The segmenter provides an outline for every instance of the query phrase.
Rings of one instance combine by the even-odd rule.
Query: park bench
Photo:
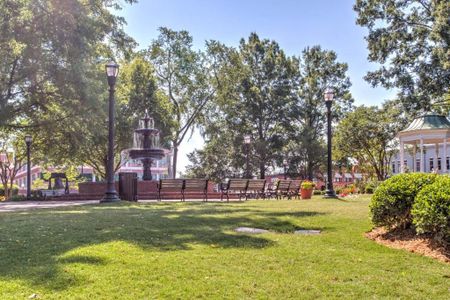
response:
[[[228,203],[229,199],[230,194],[235,194],[239,196],[239,202],[243,196],[246,196],[246,193],[249,179],[230,179],[226,185],[222,186],[221,193],[221,201],[223,201],[223,197],[225,194]]]
[[[158,184],[158,201],[161,201],[161,193],[164,192],[179,192],[181,196],[181,201],[184,201],[184,196],[183,192],[184,186],[184,179],[161,179]]]
[[[247,188],[245,193],[246,199],[247,201],[248,196],[255,197],[253,198],[258,198],[260,197],[264,199],[265,198],[265,194],[266,180],[262,179],[250,179],[248,182]]]
[[[45,189],[41,189],[40,191],[39,189],[39,193],[44,199],[52,197],[56,197],[61,196],[66,194],[65,190],[58,189],[58,190]]]
[[[288,198],[291,199],[293,195],[296,199],[299,199],[299,195],[301,183],[301,180],[291,180],[291,182],[289,186],[288,194]]]
[[[276,199],[280,199],[283,197],[288,197],[289,195],[289,188],[291,184],[291,180],[279,180],[276,186],[275,195]]]
[[[184,202],[187,193],[188,194],[195,194],[202,193],[203,197],[203,201],[207,202],[208,198],[208,194],[207,196],[208,188],[208,180],[204,179],[185,179],[184,182],[184,186],[182,190],[183,200]]]

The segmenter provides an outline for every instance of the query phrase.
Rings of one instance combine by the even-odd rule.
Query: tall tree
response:
[[[300,63],[297,72],[296,105],[294,106],[293,117],[295,121],[290,124],[289,137],[291,141],[285,151],[290,154],[291,158],[290,160],[300,166],[304,166],[305,176],[312,179],[314,171],[317,171],[320,165],[324,163],[326,153],[323,139],[326,122],[326,108],[324,98],[324,92],[327,87],[332,87],[335,94],[332,110],[332,115],[334,120],[341,118],[352,108],[353,99],[349,90],[351,83],[347,73],[348,67],[346,63],[337,62],[337,54],[333,51],[322,50],[320,46],[315,46],[304,50],[298,59]]]
[[[252,136],[251,157],[258,170],[258,177],[264,178],[267,170],[273,165],[278,158],[280,149],[284,146],[285,129],[290,122],[290,116],[294,103],[291,91],[297,62],[286,56],[284,52],[275,41],[260,38],[256,33],[252,33],[247,40],[242,39],[238,50],[240,60],[235,63],[234,68],[239,74],[235,77],[238,81],[227,87],[233,89],[227,96],[234,95],[229,100],[223,102],[222,110],[226,113],[234,132],[240,135],[237,140],[239,152],[243,153],[242,148],[242,136],[248,134]]]
[[[13,184],[17,174],[23,166],[25,162],[26,153],[25,149],[24,140],[23,136],[18,137],[17,135],[12,134],[10,130],[6,131],[2,130],[0,133],[0,178],[5,194],[5,198],[8,199],[10,198],[12,194]]]
[[[84,1],[78,0],[47,0],[43,1],[23,0],[5,0],[0,2],[0,66],[0,125],[28,126],[41,124],[39,116],[56,105],[76,112],[76,108],[92,99],[88,88],[93,70],[99,60],[114,56],[115,52],[127,53],[135,43],[122,30],[124,19],[111,14],[111,8],[120,9],[119,1],[101,0]],[[126,0],[130,4],[136,0]],[[27,119],[26,125],[20,121]]]
[[[357,107],[354,111],[348,114],[337,126],[334,143],[336,160],[344,160],[350,158],[357,160],[361,168],[367,170],[371,173],[375,174],[378,180],[384,180],[388,174],[391,157],[397,147],[395,140],[395,136],[405,123],[401,109],[393,102],[386,102],[381,109],[375,106],[368,107],[364,106]]]
[[[35,133],[36,139],[36,148],[40,152],[35,154],[40,162],[54,165],[73,164],[77,165],[86,164],[92,167],[98,175],[104,178],[105,174],[107,158],[107,119],[108,111],[105,76],[103,70],[98,70],[98,80],[91,83],[93,90],[98,96],[97,101],[88,104],[79,108],[79,113],[69,118],[64,118],[52,131],[48,126],[46,130],[37,129]],[[145,110],[149,111],[156,121],[156,125],[161,131],[162,137],[170,136],[172,125],[170,117],[170,104],[162,92],[158,89],[153,67],[145,58],[143,54],[138,53],[128,62],[121,62],[116,95],[117,108],[116,112],[115,159],[115,170],[119,169],[122,163],[120,154],[122,150],[132,147],[134,129],[136,129],[140,118],[142,118]],[[163,140],[163,144],[167,146],[168,142]],[[58,112],[64,115],[64,110]]]
[[[175,117],[172,138],[173,155],[172,172],[172,176],[176,177],[178,154],[180,144],[181,144],[196,123],[205,106],[215,93],[215,89],[210,84],[209,76],[210,72],[209,65],[204,54],[193,50],[192,42],[192,38],[187,31],[175,31],[161,26],[159,38],[151,44],[148,52],[148,56],[155,68],[160,86],[171,103],[170,111]]]
[[[357,0],[354,9],[358,13],[357,24],[368,28],[369,33],[366,39],[368,43],[369,55],[368,60],[382,64],[381,69],[367,73],[366,80],[375,86],[379,85],[389,88],[398,88],[398,97],[403,103],[407,111],[413,113],[423,110],[428,111],[434,109],[448,109],[450,102],[450,51],[449,47],[450,39],[450,2],[446,0]],[[444,103],[448,107],[442,107]]]

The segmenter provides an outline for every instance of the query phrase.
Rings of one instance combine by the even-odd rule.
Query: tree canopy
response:
[[[174,115],[171,139],[173,151],[172,176],[176,177],[178,153],[179,146],[186,136],[197,122],[200,114],[205,106],[212,97],[215,91],[214,87],[210,81],[210,71],[206,56],[202,52],[193,51],[192,38],[187,31],[175,31],[161,26],[159,37],[153,41],[149,48],[147,56],[155,68],[159,85],[169,101],[169,106],[170,112]]]
[[[0,63],[0,125],[29,126],[33,123],[41,124],[39,115],[52,110],[56,106],[71,108],[85,104],[95,95],[89,87],[91,77],[99,60],[113,57],[119,52],[126,55],[136,43],[122,30],[124,19],[111,14],[111,8],[120,9],[119,1],[101,0],[86,1],[72,0],[55,0],[43,1],[21,0],[5,0],[0,2],[0,55],[2,59]],[[131,4],[135,0],[125,0]]]
[[[335,132],[334,145],[335,150],[334,157],[336,161],[343,160],[350,158],[355,159],[360,167],[365,170],[368,175],[374,174],[378,180],[384,180],[389,173],[389,163],[398,146],[395,141],[395,137],[399,130],[404,126],[406,121],[402,115],[402,111],[395,102],[386,102],[381,109],[375,106],[359,106],[354,111],[349,113],[338,125]]]
[[[449,47],[450,39],[450,2],[446,0],[357,0],[354,9],[358,13],[357,24],[368,28],[369,33],[366,38],[368,45],[369,53],[368,60],[382,64],[380,68],[367,74],[366,79],[375,86],[379,85],[389,88],[397,88],[399,98],[409,113],[414,114],[419,111],[442,110],[448,110],[450,102],[450,51]]]
[[[334,110],[337,116],[341,116],[351,109],[353,100],[349,92],[350,80],[346,74],[347,64],[337,62],[337,55],[332,51],[323,50],[318,46],[305,49],[300,57],[288,57],[276,42],[268,39],[260,39],[256,33],[252,33],[247,40],[242,39],[238,48],[227,47],[217,42],[213,43],[229,64],[218,72],[219,83],[216,95],[205,113],[206,117],[203,123],[203,132],[206,139],[206,145],[204,149],[194,152],[190,156],[189,174],[203,174],[218,179],[219,176],[243,176],[246,157],[243,141],[244,135],[250,135],[252,140],[249,148],[250,172],[263,179],[268,169],[272,172],[280,169],[283,160],[287,159],[290,165],[289,173],[298,177],[304,165],[303,175],[312,178],[313,172],[318,170],[324,160],[323,131],[326,116],[323,94],[327,86],[333,86],[336,94]],[[220,172],[215,166],[222,166]]]

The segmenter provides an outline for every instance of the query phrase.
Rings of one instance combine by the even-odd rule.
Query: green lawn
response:
[[[33,294],[38,294],[41,299],[142,299],[168,298],[172,299],[215,298],[302,299],[323,297],[336,298],[381,298],[450,299],[450,265],[407,252],[384,247],[364,238],[363,233],[371,228],[368,216],[368,197],[353,200],[323,200],[318,198],[308,201],[252,201],[237,203],[172,203],[92,205],[78,207],[10,213],[0,213],[0,299],[26,299]],[[274,233],[256,235],[239,234],[232,231],[236,226],[248,226],[269,229]],[[289,233],[298,228],[320,229],[324,232],[318,236],[300,236]]]

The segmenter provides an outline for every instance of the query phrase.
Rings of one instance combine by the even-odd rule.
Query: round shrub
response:
[[[418,173],[405,173],[396,175],[388,179],[379,185],[372,197],[370,208],[372,220],[373,224],[377,226],[385,226],[389,228],[396,227],[400,227],[407,228],[412,224],[411,209],[416,196],[422,188],[433,183],[438,175],[434,174]]]
[[[375,189],[375,187],[371,185],[366,185],[365,188],[365,193],[368,194],[373,194]]]
[[[437,239],[446,244],[450,244],[450,177],[446,176],[439,176],[434,183],[425,187],[419,192],[413,205],[412,214],[413,220],[417,233],[429,233],[434,235]]]
[[[380,184],[380,182],[378,181],[368,181],[364,186],[364,192],[367,194],[373,194],[377,188]]]
[[[19,189],[20,188],[16,185],[13,185],[11,191],[11,195],[18,195]],[[0,186],[0,196],[5,196],[5,191],[3,186]]]
[[[314,190],[313,193],[313,195],[322,195],[322,191],[318,190]]]

